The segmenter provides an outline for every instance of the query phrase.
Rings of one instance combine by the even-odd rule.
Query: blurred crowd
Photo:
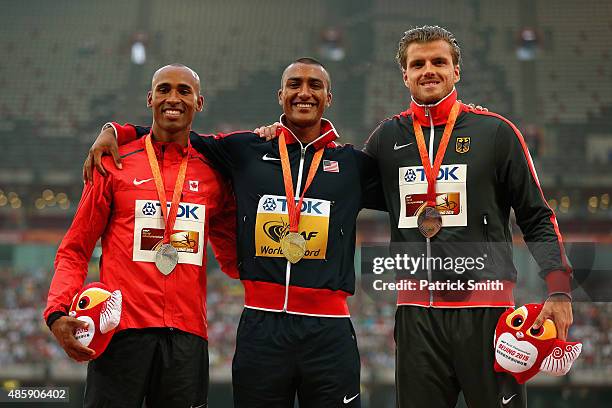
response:
[[[67,361],[67,357],[57,344],[41,318],[51,274],[16,271],[11,268],[0,268],[0,367],[18,364]],[[349,300],[359,346],[363,371],[371,374],[392,372],[394,365],[394,348],[393,331],[395,307],[392,299],[372,299],[362,291]],[[208,287],[209,351],[211,372],[216,370],[230,373],[236,330],[243,304],[243,289],[239,281],[232,281],[219,271],[214,268],[208,276]],[[573,370],[596,370],[609,371],[612,366],[612,303],[598,303],[576,302],[574,306],[574,324],[571,328],[569,338],[583,342],[583,351]]]
[[[42,319],[42,311],[44,307],[48,288],[49,277],[36,274],[16,274],[12,268],[0,268],[0,366],[15,364],[38,362],[44,359],[53,358],[63,358],[63,352],[55,342]]]

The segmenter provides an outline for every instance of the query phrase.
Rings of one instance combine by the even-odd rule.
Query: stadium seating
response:
[[[536,2],[540,30],[550,33],[550,39],[543,44],[544,50],[539,54],[537,76],[540,91],[539,100],[542,104],[545,122],[566,124],[571,123],[588,123],[590,118],[601,114],[604,107],[612,105],[612,70],[610,66],[610,54],[609,39],[612,34],[612,24],[610,18],[612,14],[612,4],[605,0],[590,0],[587,6],[567,0],[558,1],[545,0]]]
[[[371,71],[368,75],[366,87],[369,97],[366,101],[366,123],[372,125],[389,116],[406,109],[410,101],[408,90],[403,86],[400,69],[395,60],[398,44],[404,32],[410,28],[427,24],[436,24],[450,29],[458,39],[462,48],[462,78],[457,86],[462,100],[485,106],[494,111],[507,115],[512,113],[513,90],[507,86],[506,73],[505,64],[495,58],[493,44],[500,35],[496,35],[496,26],[493,22],[489,23],[480,15],[486,13],[471,3],[436,1],[428,2],[427,7],[398,8],[396,1],[377,1],[373,24],[375,39],[375,47]],[[517,7],[514,3],[502,4],[495,3],[495,11],[501,14],[508,12],[512,13]],[[483,3],[483,9],[487,8],[487,2]]]

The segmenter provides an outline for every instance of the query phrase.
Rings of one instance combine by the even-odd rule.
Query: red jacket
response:
[[[100,280],[113,289],[121,289],[123,296],[123,312],[118,330],[130,328],[172,327],[207,338],[206,297],[206,244],[209,237],[214,251],[223,271],[231,277],[237,278],[235,201],[230,185],[208,165],[204,156],[189,147],[184,148],[175,143],[153,143],[166,189],[167,200],[171,200],[179,166],[183,155],[189,152],[190,156],[173,238],[179,244],[179,265],[166,277],[158,271],[154,263],[155,252],[153,248],[163,234],[163,218],[155,185],[142,138],[119,148],[124,170],[117,170],[109,156],[102,158],[108,174],[105,178],[94,172],[94,182],[86,185],[72,224],[59,247],[55,262],[55,272],[51,285],[44,314],[45,320],[54,312],[66,312],[74,296],[83,285],[87,274],[88,262],[97,241],[101,236],[102,254],[100,265]]]

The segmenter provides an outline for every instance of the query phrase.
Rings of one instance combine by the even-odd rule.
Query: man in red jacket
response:
[[[140,406],[145,399],[148,407],[203,406],[207,403],[208,375],[208,354],[206,308],[206,244],[209,237],[222,270],[232,277],[237,278],[235,204],[230,186],[210,167],[202,155],[190,147],[189,134],[194,115],[204,107],[198,75],[188,67],[175,64],[159,68],[153,77],[151,90],[148,94],[148,106],[153,110],[153,126],[148,136],[123,146],[118,150],[123,159],[123,172],[108,165],[108,177],[97,175],[86,185],[72,225],[60,245],[55,262],[55,272],[49,292],[44,318],[60,344],[70,357],[78,361],[88,361],[93,353],[74,338],[74,331],[86,324],[67,315],[72,298],[82,287],[87,274],[87,265],[96,242],[101,236],[102,246],[100,280],[112,289],[121,289],[123,296],[123,311],[117,331],[105,352],[88,365],[85,406]]]

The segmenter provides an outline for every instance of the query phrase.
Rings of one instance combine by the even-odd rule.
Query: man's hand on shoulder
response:
[[[93,167],[102,175],[106,177],[107,173],[102,163],[102,155],[112,155],[115,165],[118,169],[122,169],[121,159],[119,154],[117,141],[112,126],[110,126],[102,130],[89,150],[88,155],[83,166],[83,179],[84,183],[93,182]]]
[[[547,318],[549,318],[554,322],[557,329],[558,338],[563,341],[566,341],[569,328],[573,322],[573,317],[571,301],[570,297],[564,294],[552,294],[545,302],[539,316],[536,319],[533,326],[537,329],[542,325]]]
[[[476,105],[473,103],[472,103],[465,104],[473,109],[480,111],[484,111],[487,112],[489,111],[488,108],[484,107],[480,105]],[[458,100],[458,102],[463,103],[461,100]]]
[[[264,138],[269,141],[279,136],[279,133],[282,125],[278,122],[276,122],[271,125],[264,126],[256,128],[253,132],[262,138]]]
[[[84,346],[75,338],[74,334],[77,329],[87,329],[88,325],[87,323],[69,316],[63,316],[54,321],[51,327],[51,330],[56,339],[68,356],[78,362],[82,362],[90,360],[96,351]]]

